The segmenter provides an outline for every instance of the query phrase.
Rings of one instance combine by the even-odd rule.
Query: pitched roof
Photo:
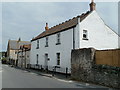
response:
[[[30,44],[30,42],[28,41],[21,41],[13,40],[9,40],[9,47],[10,49],[15,50],[20,49],[20,46],[23,45]]]
[[[35,41],[36,40],[44,37],[50,35],[61,31],[66,30],[77,25],[78,23],[78,18],[80,18],[80,22],[81,22],[92,12],[88,11],[87,12],[82,14],[78,16],[68,20],[69,21],[62,22],[61,24],[54,26],[50,28],[48,28],[50,29],[43,32],[36,37],[31,40],[31,41]]]
[[[21,45],[20,48],[23,49],[30,50],[31,48],[31,44],[27,44],[25,45]]]

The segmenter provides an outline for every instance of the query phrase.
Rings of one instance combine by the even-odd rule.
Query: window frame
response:
[[[46,43],[45,47],[48,47],[48,39],[49,39],[47,35],[46,39]]]
[[[36,49],[39,49],[39,40],[37,40],[37,45]]]
[[[82,35],[83,40],[88,40],[88,31],[87,30],[83,30],[83,37]],[[85,38],[84,36],[85,34]]]
[[[57,66],[60,66],[60,53],[56,53],[57,63],[56,62]]]
[[[61,38],[60,40],[61,34],[59,33],[55,34],[57,35],[57,41],[56,45],[57,45],[61,44]]]
[[[36,65],[38,65],[39,61],[39,54],[36,54]]]

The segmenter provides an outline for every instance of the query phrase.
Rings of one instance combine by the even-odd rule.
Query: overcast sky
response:
[[[40,2],[36,3],[38,2],[17,2],[18,3],[12,2],[3,2],[2,5],[2,10],[0,8],[0,13],[2,12],[2,26],[1,25],[2,29],[2,51],[5,51],[7,47],[7,44],[9,39],[13,40],[17,40],[20,36],[22,40],[29,41],[34,37],[41,33],[43,30],[44,32],[45,23],[48,22],[50,28],[51,27],[65,21],[79,15],[84,12],[88,11],[89,9],[89,3],[91,2],[62,2],[55,2],[57,3],[48,2],[44,3]],[[118,28],[118,3],[116,2],[98,2],[96,8],[98,13],[106,23],[108,25],[114,30],[117,32]],[[1,2],[0,5],[1,7]],[[1,42],[0,45],[1,47]],[[0,50],[1,52],[1,48]]]

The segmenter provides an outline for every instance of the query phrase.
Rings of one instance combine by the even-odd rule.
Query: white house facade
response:
[[[28,66],[29,63],[30,65],[30,54],[31,44],[27,44],[29,45],[21,45],[19,50],[18,53],[18,67],[25,68],[29,67]]]
[[[86,13],[69,20],[53,27],[49,28],[48,29],[48,24],[46,24],[45,31],[36,37],[31,40],[30,64],[36,64],[43,65],[44,68],[48,67],[49,71],[50,69],[51,71],[54,66],[58,66],[60,68],[56,68],[56,71],[59,72],[64,73],[66,72],[66,68],[68,68],[68,72],[71,73],[71,50],[73,49],[86,48],[90,48],[90,47],[94,48],[98,50],[109,49],[113,49],[120,48],[119,44],[118,43],[118,38],[120,38],[113,30],[108,27],[100,17],[95,9],[95,5],[97,5],[93,2],[91,2],[90,7],[90,11],[89,11]]]

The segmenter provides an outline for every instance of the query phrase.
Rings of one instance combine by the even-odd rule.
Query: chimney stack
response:
[[[19,36],[18,42],[22,41],[21,40],[21,38]]]
[[[92,11],[96,10],[96,3],[94,3],[94,0],[92,0],[90,4],[89,3],[90,7],[90,11]]]
[[[46,29],[46,31],[49,30],[48,23],[46,23],[45,31]]]

